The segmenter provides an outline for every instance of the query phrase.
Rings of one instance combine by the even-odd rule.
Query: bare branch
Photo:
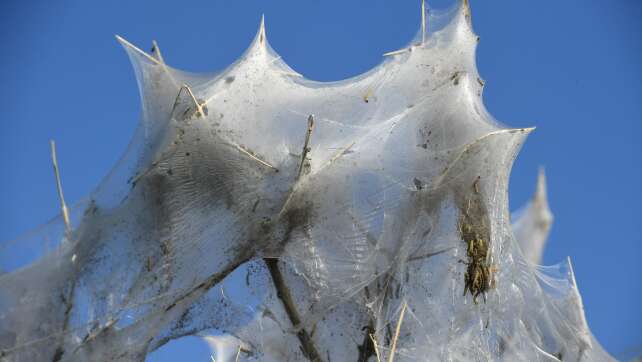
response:
[[[295,328],[300,327],[301,323],[301,319],[294,303],[294,301],[279,268],[277,259],[264,258],[274,284],[278,297],[281,301],[288,317],[291,323]],[[305,329],[301,327],[297,333],[297,336],[301,345],[302,350],[308,359],[312,362],[321,362],[322,360],[310,336]]]

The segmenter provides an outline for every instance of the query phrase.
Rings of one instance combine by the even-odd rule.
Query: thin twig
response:
[[[259,42],[262,46],[263,45],[266,39],[265,21],[265,17],[264,14],[262,14],[260,22],[259,31],[258,30]]]
[[[297,189],[304,179],[301,178],[304,169],[306,165],[306,161],[309,161],[307,157],[311,149],[309,146],[310,141],[312,132],[314,127],[314,116],[309,114],[308,121],[308,126],[304,143],[303,150],[301,157],[299,168],[295,182],[290,191],[277,217],[280,218],[288,207],[291,200],[295,193],[296,193]]]
[[[201,104],[198,102],[191,89],[187,84],[183,84],[183,86],[182,87],[186,89],[191,97],[194,103],[197,108],[197,116],[199,117],[203,117],[204,115],[204,113]]]
[[[280,73],[283,75],[287,76],[296,77],[303,77],[303,75],[297,72],[289,71],[281,71]]]
[[[353,147],[356,142],[357,141],[354,141],[347,146],[343,148],[329,159],[324,165],[319,168],[323,169],[328,166],[334,162],[340,157],[344,155]]]
[[[190,96],[193,102],[196,107],[197,116],[200,117],[204,116],[203,105],[198,102],[191,89],[188,84],[183,84],[179,89],[171,110],[170,113],[170,117],[174,112],[179,103],[180,96],[183,90],[186,90]]]
[[[118,41],[131,48],[148,59],[157,64],[161,64],[159,60],[148,54],[125,39],[118,35],[115,35]]]
[[[411,47],[406,47],[408,48],[404,48],[397,50],[393,51],[384,53],[383,56],[392,56],[400,54],[411,51]]]
[[[67,240],[71,240],[72,230],[69,216],[68,209],[65,202],[61,181],[57,159],[55,142],[54,140],[50,140],[52,162],[55,176],[58,195],[59,197],[61,210],[65,227],[65,233]]]
[[[450,247],[444,249],[433,252],[429,252],[421,255],[408,257],[407,261],[414,261],[427,258],[441,254],[454,248],[455,247]]]
[[[301,178],[304,168],[306,165],[308,155],[311,149],[309,146],[310,141],[312,132],[314,127],[314,119],[313,115],[309,115],[308,120],[308,126],[305,139],[301,160],[297,176],[297,182]]]
[[[171,117],[179,103],[180,96],[184,88],[182,87],[179,88],[179,89],[171,110],[170,111],[170,117]]]
[[[232,145],[236,148],[241,152],[262,165],[272,169],[277,172],[280,171],[276,167],[265,161],[259,158],[251,152],[240,145],[233,143]]]
[[[377,362],[381,362],[380,355],[378,347],[378,345],[375,338],[374,338],[373,334],[370,334],[370,338],[372,341],[374,347],[375,353],[377,360]]]
[[[394,360],[394,355],[396,350],[396,346],[400,331],[400,330],[403,320],[407,306],[407,302],[405,301],[404,301],[397,325],[396,328],[394,337],[392,342],[392,346],[390,352],[388,360],[388,362],[393,362]]]

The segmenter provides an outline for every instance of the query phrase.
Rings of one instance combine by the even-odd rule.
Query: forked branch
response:
[[[280,299],[292,326],[299,329],[297,334],[302,350],[308,359],[313,362],[321,362],[322,360],[315,346],[311,337],[308,333],[301,325],[301,319],[289,289],[279,268],[277,259],[264,258],[279,299]],[[298,182],[300,181],[305,169],[309,167],[309,162],[308,155],[310,151],[310,142],[314,124],[314,118],[311,114],[308,118],[308,125],[299,167],[295,183],[289,196],[286,200],[281,211],[282,212],[288,204],[291,197]]]

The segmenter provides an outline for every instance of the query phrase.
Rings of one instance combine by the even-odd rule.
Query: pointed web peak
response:
[[[152,42],[151,55],[159,61],[159,62],[164,63],[164,61],[160,48],[157,43],[156,40],[152,40]]]
[[[471,10],[469,0],[462,0],[461,5],[461,11],[464,17],[466,23],[471,31],[472,33],[472,19]]]
[[[429,10],[426,4],[426,0],[421,0],[421,16],[420,33],[418,36],[419,39],[415,39],[411,44],[403,48],[387,52],[382,55],[385,57],[394,56],[409,52],[412,52],[413,48],[419,45],[423,45],[426,41],[428,36]]]
[[[426,15],[427,23],[427,33],[432,33],[442,28],[446,29],[449,28],[458,37],[463,41],[477,44],[479,36],[474,31],[472,24],[472,18],[470,5],[468,0],[458,0],[453,6],[446,10],[442,11],[432,11],[427,9]]]
[[[536,127],[526,127],[524,128],[512,128],[500,130],[501,133],[501,131],[511,133],[516,133],[525,135],[529,135],[531,133],[536,130]]]
[[[569,257],[568,255],[566,259],[567,265],[569,278],[570,278],[573,285],[574,286],[576,287],[576,281],[573,267],[571,259],[570,255]]]
[[[543,222],[550,227],[553,221],[553,215],[550,209],[548,204],[547,187],[546,177],[544,167],[540,167],[539,170],[537,183],[535,193],[533,197],[533,203],[539,212],[541,216]]]
[[[427,10],[425,4],[425,0],[421,0],[421,20],[422,44],[425,43],[426,39],[427,25]]]
[[[122,37],[118,35],[115,35],[115,37],[119,43],[123,46],[128,53],[133,52],[153,62],[153,63],[160,64],[160,61],[153,56],[145,52],[128,41]]]
[[[545,170],[543,166],[540,166],[538,174],[538,178],[537,183],[535,195],[535,200],[546,203],[547,199],[547,184],[546,179]]]
[[[576,311],[580,320],[576,321],[580,324],[578,326],[579,338],[585,345],[589,349],[593,347],[591,339],[590,332],[586,318],[585,312],[581,295],[579,293],[579,289],[577,285],[576,279],[573,266],[571,261],[571,257],[567,256],[568,273],[570,281],[572,285],[572,289],[573,297],[575,303]]]
[[[470,16],[470,7],[469,0],[462,0],[461,5],[462,9],[467,16]]]
[[[411,52],[415,49],[430,42],[433,35],[439,32],[451,33],[464,38],[468,42],[472,33],[475,40],[479,37],[472,31],[472,27],[470,19],[470,9],[467,1],[459,0],[453,5],[447,8],[432,8],[427,0],[421,0],[417,2],[420,9],[420,20],[418,32],[409,44],[403,48],[396,50],[384,53],[383,56],[393,56]],[[442,39],[447,39],[450,37],[442,37]]]
[[[150,54],[142,50],[119,35],[114,36],[123,47],[130,60],[136,78],[143,111],[143,122],[153,119],[163,119],[176,96],[176,92],[180,90],[180,85],[185,82],[179,80],[173,70],[165,64],[157,44],[153,42]],[[162,103],[165,106],[157,106]]]
[[[266,35],[265,24],[265,17],[262,13],[259,26],[255,40],[259,44],[263,46],[264,46],[267,41]]]
[[[264,54],[268,52],[269,47],[267,38],[266,34],[265,23],[265,19],[264,15],[261,15],[259,26],[257,30],[256,34],[251,43],[245,55],[253,54],[251,53],[258,54]]]
[[[270,46],[266,35],[265,16],[261,15],[259,26],[256,34],[252,42],[242,57],[244,61],[252,58],[259,61],[264,66],[277,72],[285,76],[296,77],[303,77],[284,62],[281,58]]]

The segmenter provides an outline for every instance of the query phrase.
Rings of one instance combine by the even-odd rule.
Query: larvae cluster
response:
[[[477,177],[472,185],[472,190],[466,190],[459,195],[460,206],[459,231],[462,239],[466,244],[466,250],[467,260],[460,261],[467,265],[466,271],[464,275],[464,297],[469,291],[473,298],[473,302],[477,304],[477,297],[481,294],[486,302],[486,292],[494,286],[494,282],[492,272],[489,239],[490,241],[490,233],[488,215],[484,202],[479,190],[480,177]]]
[[[464,262],[467,266],[464,278],[465,282],[464,291],[464,296],[468,291],[472,295],[474,303],[477,303],[477,297],[482,294],[486,302],[486,292],[491,288],[492,282],[491,268],[489,264],[489,251],[487,242],[480,236],[470,229],[469,225],[460,225],[460,229],[469,229],[467,230],[461,230],[462,235],[470,236],[464,240],[467,244],[467,256],[468,260]]]

